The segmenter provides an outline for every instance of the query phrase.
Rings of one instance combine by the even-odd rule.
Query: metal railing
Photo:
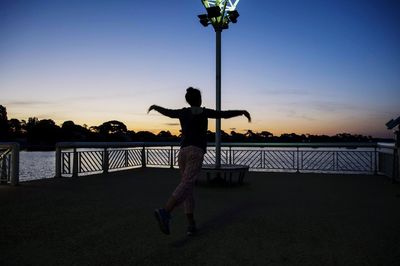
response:
[[[365,173],[370,174],[387,173],[379,169],[380,162],[378,150],[379,146],[374,143],[274,143],[253,144],[223,143],[221,153],[221,164],[244,164],[249,166],[251,171],[311,172],[326,173]],[[103,143],[64,142],[56,145],[56,177],[85,175],[95,173],[106,173],[110,171],[140,167],[167,167],[174,168],[178,166],[179,143],[154,143],[132,142],[117,143],[113,142]],[[215,150],[213,144],[210,144],[204,159],[204,164],[215,164]]]
[[[378,165],[378,169],[377,172],[382,175],[384,175],[388,177],[393,181],[391,182],[400,182],[400,178],[397,173],[396,168],[400,168],[399,167],[400,162],[395,161],[396,157],[400,158],[394,154],[399,153],[399,151],[395,146],[394,144],[379,144],[377,148]]]
[[[6,142],[4,143],[0,143],[0,183],[14,185],[18,185],[19,181],[19,156],[20,146],[18,143],[10,142]]]

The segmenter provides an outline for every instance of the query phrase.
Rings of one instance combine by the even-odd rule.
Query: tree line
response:
[[[29,120],[8,119],[6,107],[0,105],[0,141],[16,141],[20,143],[23,149],[36,150],[52,150],[57,142],[66,141],[103,141],[126,142],[130,141],[137,142],[178,142],[180,139],[180,135],[177,136],[166,130],[161,131],[157,134],[147,131],[139,131],[137,132],[127,129],[126,125],[122,122],[115,120],[105,122],[98,126],[79,125],[70,120],[63,122],[60,126],[50,119],[44,119],[40,120],[34,116],[27,119]],[[304,134],[299,135],[294,133],[287,134],[287,133],[276,136],[268,131],[255,132],[249,130],[244,133],[240,133],[233,131],[229,133],[222,131],[221,136],[222,142],[254,142],[252,143],[279,142],[291,143],[298,142],[374,142],[378,140],[371,137],[355,134],[341,133],[333,136]],[[208,130],[207,137],[209,142],[215,142],[215,133]]]

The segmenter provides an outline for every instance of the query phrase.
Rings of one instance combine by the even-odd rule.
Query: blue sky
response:
[[[177,133],[179,129],[178,122],[155,113],[147,114],[146,110],[152,103],[171,108],[185,107],[184,92],[189,85],[202,90],[204,106],[215,108],[215,34],[211,27],[203,28],[196,17],[205,11],[200,0],[172,1],[38,1],[0,0],[0,104],[7,106],[9,118],[25,119],[29,117],[50,118],[60,124],[66,120],[72,120],[79,124],[96,125],[109,120],[120,120],[133,130],[150,130],[156,132],[167,129]],[[334,134],[343,132],[356,133],[383,137],[393,135],[384,127],[385,121],[400,115],[400,27],[400,1],[251,1],[241,0],[238,6],[240,16],[237,24],[232,24],[222,35],[222,109],[246,109],[253,115],[253,123],[249,124],[244,118],[224,119],[222,126],[224,130],[267,130],[275,134],[288,133]]]

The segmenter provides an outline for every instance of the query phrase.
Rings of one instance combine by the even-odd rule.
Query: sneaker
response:
[[[170,222],[170,215],[165,209],[161,208],[162,209],[156,209],[154,212],[155,217],[159,224],[161,231],[165,234],[169,235],[170,233],[169,220]]]
[[[187,234],[188,236],[192,236],[197,232],[197,228],[195,224],[191,225],[190,224],[187,228]]]

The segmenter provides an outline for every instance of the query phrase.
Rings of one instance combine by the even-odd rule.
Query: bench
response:
[[[250,166],[244,165],[223,164],[219,167],[215,167],[217,166],[213,164],[207,164],[202,166],[202,170],[206,173],[207,177],[207,181],[208,183],[218,181],[224,181],[225,184],[228,183],[231,185],[233,184],[233,179],[236,174],[237,178],[238,184],[243,184],[243,182],[246,172],[248,172]],[[212,180],[211,178],[212,174],[216,175],[215,176]]]

